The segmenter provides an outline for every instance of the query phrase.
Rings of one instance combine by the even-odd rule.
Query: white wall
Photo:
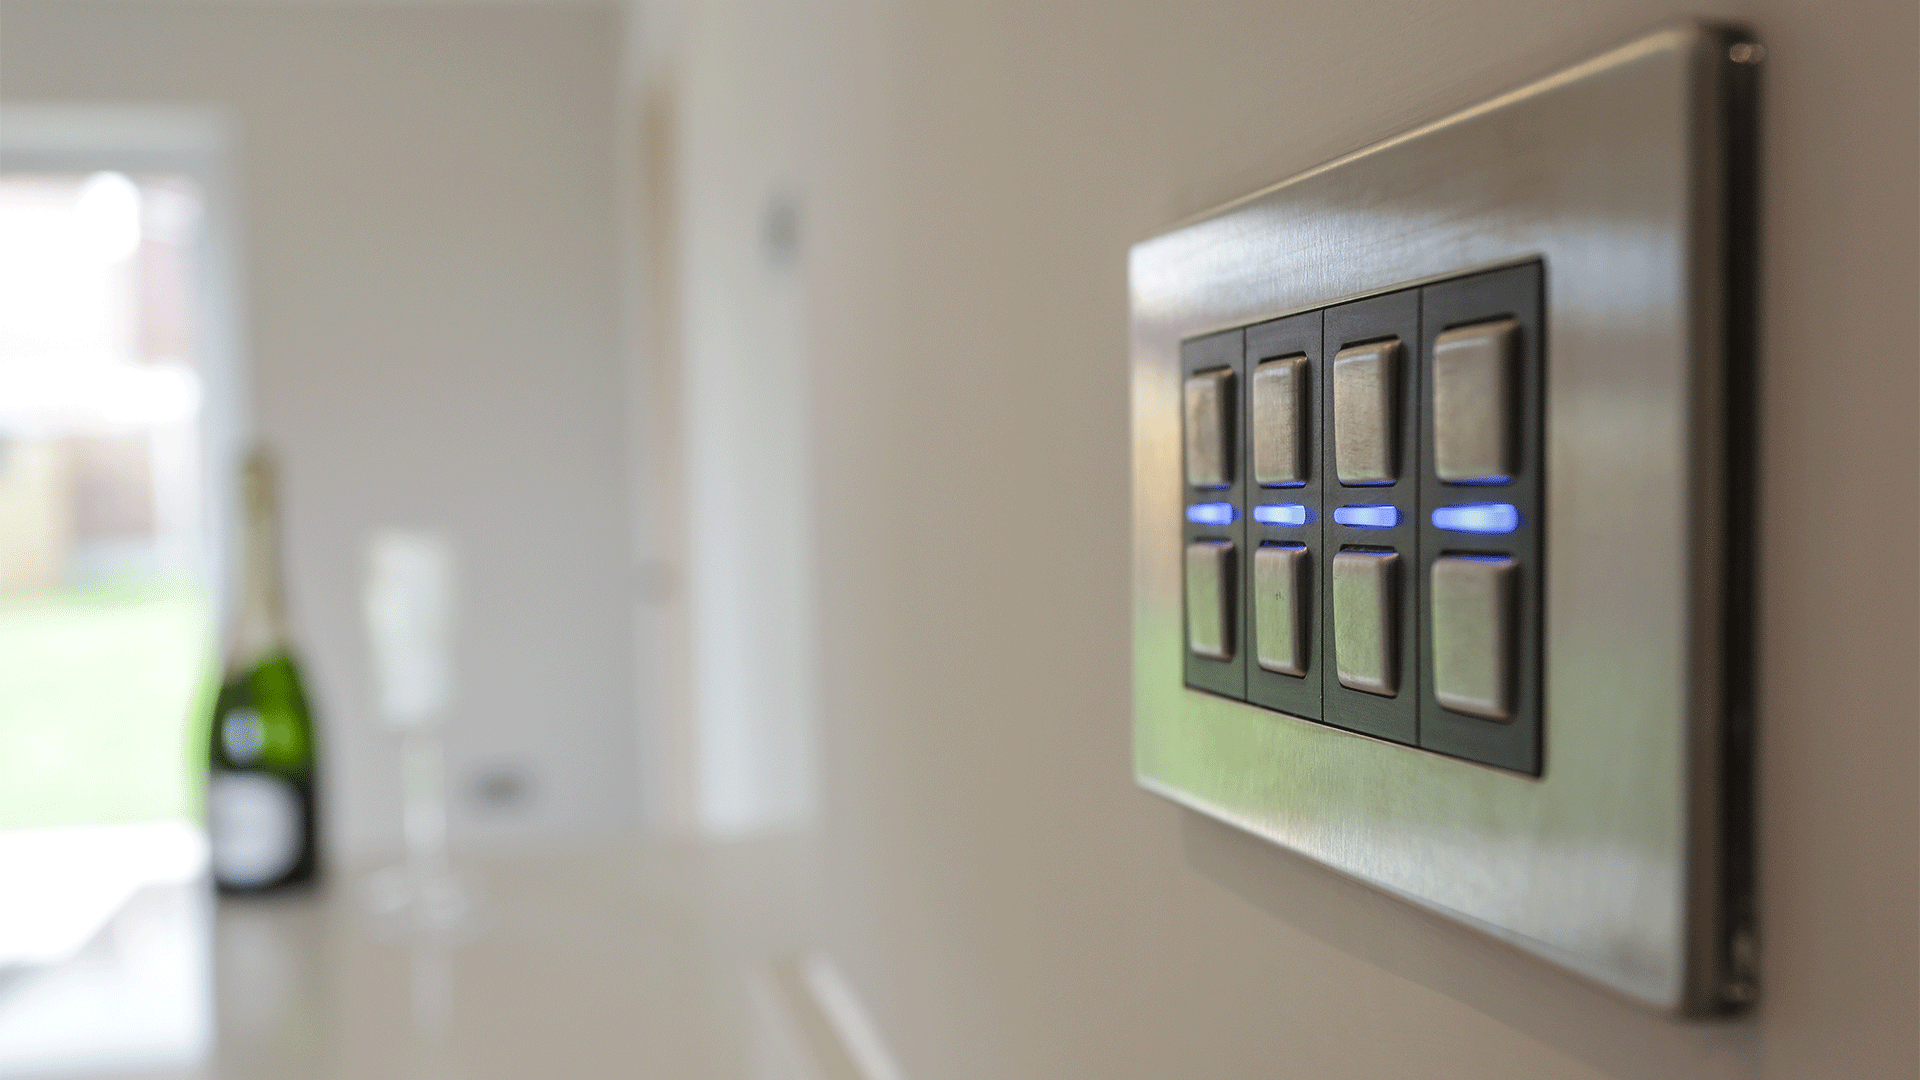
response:
[[[1916,1069],[1916,539],[1916,19],[1912,3],[1709,2],[1707,8],[1748,18],[1772,50],[1767,69],[1760,837],[1765,1002],[1739,1023],[1675,1024],[1134,787],[1129,756],[1126,249],[1176,220],[1594,52],[1680,12],[1672,0],[1361,2],[1070,3],[1063,0],[821,0],[788,38],[799,64],[761,68],[749,0],[714,0],[727,31],[680,56],[682,86],[728,78],[749,111],[800,100],[808,205],[806,260],[823,812],[834,952],[913,1080],[980,1077],[1659,1078],[1912,1077]],[[731,183],[719,159],[685,183]],[[1844,530],[1811,510],[1847,507]]]
[[[520,808],[490,812],[456,792],[454,834],[470,842],[563,838],[631,826],[638,810],[631,657],[631,588],[618,332],[613,131],[618,27],[611,12],[586,7],[286,5],[7,0],[0,44],[0,96],[6,100],[211,105],[233,116],[255,425],[283,451],[295,625],[324,722],[327,809],[335,854],[357,855],[397,845],[398,777],[392,740],[374,727],[359,603],[366,534],[383,525],[445,529],[463,557],[456,724],[448,742],[455,785],[496,764],[528,772],[532,798]]]
[[[809,353],[800,262],[806,239],[806,103],[797,96],[765,92],[766,87],[800,85],[805,56],[792,46],[813,12],[806,3],[781,0],[763,4],[642,4],[632,14],[630,114],[642,160],[638,310],[638,408],[644,432],[640,448],[641,550],[663,567],[670,582],[640,614],[650,824],[668,831],[723,837],[795,832],[811,823],[816,798],[813,580]]]

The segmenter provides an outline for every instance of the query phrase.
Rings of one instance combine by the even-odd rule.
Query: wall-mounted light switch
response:
[[[1652,1006],[1693,1014],[1734,1009],[1752,999],[1745,628],[1747,405],[1739,394],[1751,331],[1752,50],[1735,29],[1688,24],[1655,34],[1576,69],[1287,181],[1134,248],[1135,756],[1140,783],[1414,902],[1461,919]]]

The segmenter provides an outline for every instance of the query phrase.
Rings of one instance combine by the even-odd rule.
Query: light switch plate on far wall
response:
[[[1692,1016],[1738,1011],[1756,996],[1750,893],[1750,564],[1754,89],[1762,50],[1737,28],[1689,23],[1662,30],[1489,102],[1284,181],[1135,246],[1130,259],[1134,481],[1134,756],[1142,786],[1560,965],[1655,1009]]]

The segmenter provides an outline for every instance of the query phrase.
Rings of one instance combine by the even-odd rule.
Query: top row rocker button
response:
[[[1188,486],[1196,489],[1215,490],[1231,487],[1233,482],[1234,374],[1231,369],[1222,368],[1195,373],[1184,381],[1185,465]]]
[[[1399,411],[1399,386],[1403,347],[1398,339],[1355,345],[1337,352],[1332,366],[1335,473],[1340,484],[1352,486],[1392,485],[1398,478]]]

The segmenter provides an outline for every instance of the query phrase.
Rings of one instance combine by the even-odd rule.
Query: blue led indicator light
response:
[[[1432,512],[1431,522],[1438,528],[1449,531],[1482,534],[1506,534],[1516,531],[1520,523],[1520,516],[1516,506],[1506,503],[1457,504],[1438,508]]]
[[[1232,523],[1236,516],[1235,505],[1229,502],[1208,502],[1189,505],[1186,510],[1186,517],[1189,522],[1202,525],[1224,526]]]
[[[1301,526],[1310,522],[1313,516],[1312,509],[1302,504],[1268,504],[1256,506],[1252,511],[1254,519],[1267,525],[1284,526]]]
[[[1367,528],[1393,528],[1399,523],[1399,511],[1393,505],[1352,505],[1336,508],[1333,515],[1336,522],[1350,527]]]

